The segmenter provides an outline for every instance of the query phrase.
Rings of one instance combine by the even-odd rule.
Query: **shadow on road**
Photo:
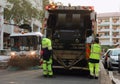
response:
[[[61,75],[66,76],[70,76],[83,77],[88,77],[89,75],[89,71],[87,70],[69,70],[59,69],[55,69],[54,71],[53,69],[54,75],[59,75],[63,76]]]

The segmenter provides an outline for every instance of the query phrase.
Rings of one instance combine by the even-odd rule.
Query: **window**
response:
[[[120,52],[120,50],[113,50],[112,52],[112,56],[118,56],[118,55]]]
[[[119,17],[113,17],[112,20],[112,22],[116,23],[119,19]]]

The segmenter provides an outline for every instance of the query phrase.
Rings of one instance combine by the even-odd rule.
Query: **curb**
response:
[[[100,64],[100,81],[99,79],[100,83],[101,84],[112,84],[112,82],[107,71],[106,70],[103,65],[101,61]],[[107,80],[107,81],[106,82],[106,80]]]
[[[110,72],[108,73],[111,80],[113,84],[120,84],[120,80],[115,78],[114,79],[113,72],[112,71],[108,71]]]

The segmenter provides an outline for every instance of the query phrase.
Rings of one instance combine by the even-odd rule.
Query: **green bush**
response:
[[[18,56],[10,58],[9,63],[8,61],[8,66],[15,67],[17,67],[21,69],[26,69],[30,67],[39,66],[40,65],[40,61],[38,57],[25,56],[23,57]]]

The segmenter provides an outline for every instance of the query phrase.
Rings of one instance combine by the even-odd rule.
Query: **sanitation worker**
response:
[[[42,50],[43,54],[42,52],[43,60],[43,64],[42,65],[43,69],[43,73],[44,77],[53,77],[52,64],[52,44],[50,39],[48,38],[42,38]]]
[[[98,79],[99,73],[99,64],[101,52],[101,47],[99,43],[99,39],[97,37],[94,41],[94,42],[91,46],[91,51],[89,60],[89,64],[90,76],[91,80],[93,78]]]

